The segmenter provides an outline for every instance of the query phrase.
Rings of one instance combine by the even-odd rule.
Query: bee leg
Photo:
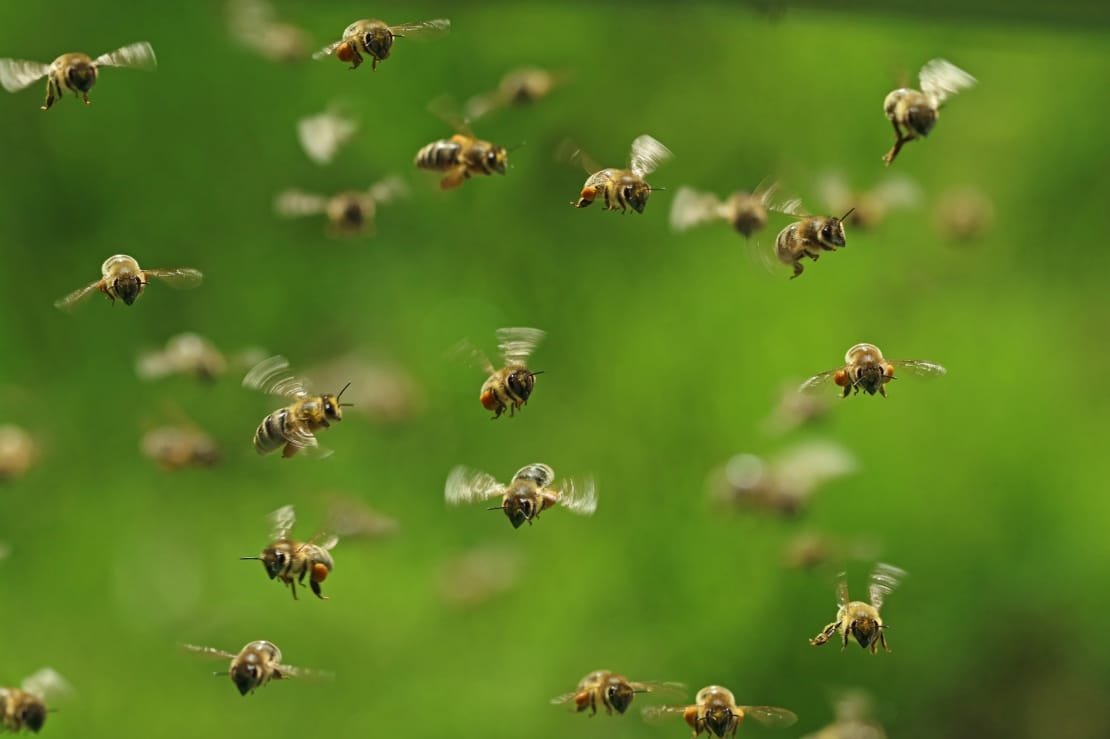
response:
[[[49,77],[47,85],[47,93],[44,105],[39,109],[43,110],[47,110],[52,106],[56,99],[55,91],[56,87],[53,77]]]
[[[295,584],[292,580],[288,580],[287,583],[289,585],[293,599],[298,600],[299,599],[296,592],[296,588]]]
[[[793,263],[793,268],[794,272],[790,279],[794,279],[804,272],[804,268],[802,265],[800,260],[798,260]]]
[[[83,102],[87,105],[91,105],[91,101],[89,100],[88,95],[87,93],[83,93],[82,96]]]
[[[313,580],[310,580],[310,586],[312,591],[318,598],[323,599],[328,599],[327,597],[322,595],[321,590],[319,583]]]
[[[906,138],[899,136],[891,150],[883,157],[886,166],[890,166],[900,151],[903,145],[913,138]]]
[[[289,458],[295,455],[299,451],[299,447],[291,442],[288,442],[285,446],[282,453],[282,458]]]
[[[441,189],[445,190],[452,189],[462,184],[467,177],[465,166],[456,169],[441,180],[440,185]]]
[[[884,627],[880,627],[879,641],[881,641],[882,646],[887,653],[892,653],[892,651],[887,644],[885,638]],[[873,642],[873,647],[876,646]],[[877,652],[877,648],[875,651]]]

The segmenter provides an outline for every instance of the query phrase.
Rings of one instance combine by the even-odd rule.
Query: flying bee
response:
[[[141,379],[154,379],[171,374],[182,374],[194,376],[204,381],[213,381],[224,374],[228,366],[227,358],[209,341],[196,333],[186,332],[173,336],[168,340],[164,351],[148,352],[140,355],[136,363],[136,371]]]
[[[359,127],[354,119],[337,106],[333,106],[321,113],[300,119],[297,125],[298,139],[307,156],[316,164],[323,165],[330,163],[339,149],[353,137]]]
[[[775,245],[775,254],[779,261],[793,268],[792,280],[804,272],[802,259],[808,257],[814,261],[818,260],[822,251],[832,251],[846,245],[843,221],[855,210],[850,210],[839,218],[824,216],[805,215],[801,208],[801,200],[793,199],[774,207],[774,209],[799,219],[785,228],[777,235]]]
[[[156,58],[150,43],[138,42],[101,55],[94,59],[82,53],[71,53],[60,56],[49,64],[23,60],[0,59],[0,85],[10,92],[17,92],[43,78],[47,77],[47,94],[42,110],[47,110],[67,91],[72,91],[75,96],[81,96],[86,105],[91,105],[87,95],[96,82],[100,67],[119,67],[152,70],[156,67]]]
[[[24,680],[20,688],[0,687],[0,729],[17,732],[25,728],[35,733],[40,731],[45,721],[48,710],[45,703],[46,699],[71,692],[70,685],[56,672],[50,668],[42,668]]]
[[[508,409],[512,417],[516,410],[526,405],[534,389],[536,376],[543,373],[530,371],[526,366],[528,358],[546,334],[540,329],[522,327],[500,328],[496,332],[500,354],[505,365],[497,370],[484,354],[466,341],[461,342],[454,350],[457,355],[466,355],[471,362],[485,371],[488,376],[481,388],[479,400],[483,407],[495,413],[494,420]]]
[[[859,690],[846,690],[837,696],[834,704],[836,720],[813,734],[808,735],[802,739],[888,739],[882,726],[871,718],[872,710],[872,701],[867,694]]]
[[[102,265],[102,278],[56,301],[54,306],[63,310],[70,310],[97,290],[103,293],[113,304],[117,298],[122,299],[125,304],[129,306],[141,295],[151,278],[156,278],[165,282],[172,287],[180,289],[197,287],[204,277],[200,271],[189,268],[167,269],[141,269],[135,259],[129,256],[120,254],[109,257]]]
[[[993,202],[985,192],[973,186],[958,186],[946,190],[940,197],[934,209],[933,218],[934,225],[948,241],[967,243],[975,240],[988,230],[993,223],[995,216]]]
[[[832,399],[811,393],[799,394],[795,383],[784,386],[779,401],[769,417],[765,420],[763,425],[767,432],[776,435],[781,435],[804,426],[815,425],[828,414],[832,407]]]
[[[345,191],[330,197],[309,193],[294,189],[281,193],[275,201],[275,210],[279,215],[289,218],[308,216],[323,213],[328,220],[328,235],[334,237],[368,235],[373,233],[377,206],[391,202],[407,193],[407,187],[399,177],[388,177],[365,191]]]
[[[502,78],[497,90],[473,97],[465,105],[466,116],[471,120],[476,120],[496,109],[507,106],[523,106],[532,104],[547,96],[557,86],[565,80],[566,75],[552,72],[539,68],[527,67],[513,70],[505,74]]]
[[[892,124],[897,137],[892,149],[882,158],[888,167],[892,163],[905,143],[919,137],[927,136],[936,122],[940,108],[951,95],[975,85],[976,79],[961,69],[943,59],[932,59],[924,65],[919,74],[921,90],[899,88],[889,93],[884,100],[884,112]]]
[[[335,394],[309,395],[305,389],[303,380],[288,374],[288,360],[277,354],[260,362],[248,372],[243,381],[245,387],[293,399],[292,404],[276,410],[264,418],[254,434],[254,447],[259,454],[269,454],[283,447],[283,458],[291,457],[301,450],[308,450],[319,456],[325,456],[329,453],[321,449],[315,435],[323,429],[330,428],[331,422],[342,420],[342,407],[351,405],[338,402],[349,384]]]
[[[265,58],[277,62],[297,62],[308,58],[311,40],[306,31],[299,27],[278,20],[276,12],[268,0],[232,0],[229,4],[229,22],[231,33],[241,45],[254,51]]]
[[[278,579],[290,588],[293,598],[297,601],[296,586],[297,581],[303,586],[305,577],[309,575],[309,584],[313,593],[320,599],[327,599],[321,592],[320,583],[326,579],[335,564],[329,552],[338,542],[338,535],[321,533],[304,542],[290,539],[290,533],[296,521],[293,505],[286,505],[272,513],[270,517],[273,524],[272,541],[257,557],[241,557],[240,560],[261,560],[270,579]]]
[[[636,213],[642,213],[651,192],[662,188],[653,188],[643,179],[649,175],[663,162],[672,157],[672,152],[650,135],[641,135],[632,142],[628,169],[607,168],[601,170],[596,163],[579,150],[571,156],[579,160],[589,176],[582,188],[579,199],[571,204],[578,208],[586,208],[600,195],[604,198],[605,210],[620,210],[623,214],[630,206]]]
[[[637,693],[662,692],[678,695],[685,693],[686,685],[674,682],[632,682],[622,675],[606,670],[599,670],[590,673],[580,680],[575,691],[552,698],[550,703],[557,704],[574,703],[577,711],[581,712],[589,708],[595,716],[599,703],[610,716],[614,709],[620,714],[625,713]]]
[[[793,725],[797,720],[797,716],[787,709],[768,706],[737,706],[732,691],[720,686],[712,685],[702,688],[696,695],[695,704],[686,706],[665,706],[644,708],[644,717],[649,720],[657,720],[673,713],[681,714],[686,722],[693,730],[692,738],[696,739],[703,732],[722,738],[726,736],[734,737],[738,728],[747,716],[768,727],[783,728]]]
[[[670,223],[673,230],[680,232],[711,221],[724,220],[747,239],[765,227],[772,198],[777,188],[777,182],[767,186],[757,187],[754,192],[740,191],[732,193],[723,201],[711,193],[700,192],[688,187],[680,187],[676,194],[670,213]]]
[[[444,562],[439,574],[439,593],[442,600],[455,607],[476,607],[511,589],[517,582],[522,571],[527,569],[520,554],[507,549],[487,545],[453,556]]]
[[[843,388],[842,397],[846,397],[852,392],[858,393],[862,389],[872,396],[877,392],[885,398],[885,384],[895,378],[895,368],[904,368],[919,376],[936,377],[945,375],[947,371],[943,366],[926,361],[914,360],[885,360],[879,348],[871,344],[861,343],[850,348],[845,356],[845,367],[823,372],[808,379],[799,388],[799,392],[811,392],[821,389],[830,381]]]
[[[173,471],[192,466],[201,467],[211,467],[220,461],[221,455],[218,445],[211,437],[196,428],[180,426],[162,426],[149,431],[142,437],[141,450],[144,455],[158,463],[164,470]]]
[[[843,562],[848,559],[873,560],[879,547],[873,542],[863,539],[844,539],[817,532],[804,532],[792,537],[784,549],[782,563],[787,568],[801,570],[814,570],[825,567],[833,562]]]
[[[437,140],[422,147],[415,156],[414,163],[420,169],[447,173],[440,183],[441,189],[447,190],[458,186],[471,177],[477,175],[506,174],[508,149],[475,137],[467,122],[456,111],[451,103],[442,97],[429,104],[430,110],[457,131],[450,139]]]
[[[845,573],[839,573],[837,587],[838,611],[836,620],[828,625],[810,641],[810,645],[819,646],[829,641],[838,632],[842,638],[842,651],[847,647],[849,637],[855,638],[862,648],[869,649],[870,653],[877,654],[879,642],[887,652],[891,652],[885,640],[885,626],[879,613],[885,598],[898,584],[905,575],[905,571],[886,563],[878,563],[870,575],[869,591],[870,603],[850,601]]]
[[[363,61],[363,52],[371,57],[373,72],[379,62],[389,58],[395,38],[444,33],[450,29],[450,20],[440,19],[389,26],[382,21],[374,19],[363,19],[350,24],[344,31],[340,40],[332,43],[313,54],[313,59],[319,60],[334,54],[340,61],[352,63],[350,69],[357,69]]]
[[[724,504],[773,511],[785,517],[797,516],[822,484],[856,471],[855,457],[841,445],[828,442],[810,442],[791,447],[768,462],[752,454],[739,454],[732,457],[725,465],[710,476],[709,492],[712,499]]]
[[[215,672],[217,676],[228,674],[242,696],[246,696],[274,679],[328,677],[328,673],[293,667],[282,663],[282,653],[276,645],[266,640],[257,640],[247,644],[236,654],[210,647],[187,644],[180,645],[186,650],[212,657],[232,660],[227,672]]]
[[[908,177],[889,176],[870,190],[855,192],[849,187],[842,175],[835,173],[827,173],[819,179],[817,185],[826,206],[832,212],[848,209],[851,215],[845,218],[846,222],[854,228],[865,230],[878,226],[890,210],[913,207],[921,202],[921,189]]]
[[[30,434],[18,425],[0,425],[0,482],[15,479],[23,476],[31,469],[39,455],[38,445]]]
[[[503,499],[500,505],[486,510],[502,510],[515,529],[526,522],[530,524],[543,511],[558,504],[577,514],[591,516],[597,508],[596,490],[592,478],[580,482],[565,480],[553,485],[554,475],[552,468],[542,463],[535,463],[520,469],[508,485],[499,484],[491,475],[460,466],[452,469],[446,482],[445,495],[448,504],[455,505],[485,500],[499,496]]]

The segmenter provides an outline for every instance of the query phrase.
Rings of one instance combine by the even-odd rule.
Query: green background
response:
[[[801,718],[780,736],[801,736],[831,721],[830,689],[865,686],[891,736],[1108,736],[1110,729],[1107,631],[1107,415],[1106,84],[1110,71],[1106,31],[1082,22],[1020,25],[991,12],[974,18],[795,9],[767,14],[728,4],[278,3],[278,13],[327,44],[352,20],[371,14],[394,22],[450,16],[453,31],[439,40],[402,40],[376,73],[330,61],[277,66],[235,45],[219,3],[66,3],[5,3],[0,12],[0,55],[46,61],[70,49],[97,53],[146,38],[159,54],[156,73],[105,70],[87,108],[70,97],[40,113],[43,84],[0,98],[0,321],[2,421],[25,425],[44,447],[40,466],[1,488],[0,536],[12,549],[0,566],[0,685],[50,664],[76,687],[43,729],[53,737],[162,736],[686,736],[680,719],[652,728],[631,712],[589,720],[547,702],[599,666],[639,678],[728,685],[741,703],[787,706]],[[776,176],[817,209],[816,174],[835,168],[861,189],[880,181],[892,130],[880,111],[884,95],[933,56],[950,59],[980,80],[945,109],[929,141],[908,144],[894,167],[924,188],[923,207],[898,213],[789,281],[785,266],[768,276],[723,223],[676,235],[666,225],[673,190],[684,184],[723,194]],[[242,389],[235,374],[208,388],[180,377],[144,385],[132,371],[135,356],[183,330],[200,331],[225,350],[260,344],[302,368],[351,352],[388,357],[409,369],[424,393],[424,413],[397,425],[352,415],[323,439],[336,453],[324,461],[257,457],[249,437],[276,400]],[[879,556],[910,573],[884,607],[893,655],[807,645],[836,612],[831,575],[782,569],[783,545],[801,529],[878,541]],[[410,162],[421,145],[451,133],[425,106],[444,92],[464,101],[522,63],[569,71],[573,80],[534,108],[503,110],[476,124],[478,134],[515,149],[507,177],[478,178],[447,194]],[[253,564],[236,561],[266,543],[266,512],[295,503],[303,536],[325,519],[324,491],[343,490],[402,522],[391,540],[340,542],[326,602],[292,598]],[[810,437],[840,440],[860,459],[860,472],[825,486],[799,521],[708,506],[704,478],[734,452],[768,454]],[[890,358],[925,358],[949,367],[943,380],[895,382],[888,399],[859,396],[839,403],[823,426],[774,439],[762,427],[784,384],[834,366],[855,342],[876,342]],[[442,488],[450,466],[463,463],[505,478],[534,460],[598,480],[600,509],[588,520],[554,510],[520,531],[479,508],[445,509]],[[631,139],[650,132],[676,154],[650,180],[672,192],[655,194],[642,217],[570,208],[585,175],[552,159],[558,143],[569,135],[605,165],[623,165]],[[533,363],[546,371],[524,413],[492,423],[476,401],[481,374],[445,355],[464,336],[491,353],[497,326],[540,326],[549,332]],[[287,186],[325,193],[366,186],[393,172],[410,179],[411,197],[381,210],[374,239],[328,241],[319,220],[279,221],[271,198]],[[199,267],[207,277],[201,289],[178,293],[156,284],[131,308],[94,298],[73,316],[54,310],[52,301],[96,277],[102,260],[122,251],[148,267]],[[335,671],[333,683],[276,683],[244,699],[201,658],[177,651],[179,641],[232,650],[261,637],[278,643],[290,664]],[[515,588],[471,610],[444,605],[436,587],[443,566],[474,546],[499,543],[524,569]],[[171,401],[224,445],[222,467],[167,475],[137,452],[142,431],[165,417]],[[994,198],[997,222],[979,241],[956,247],[937,235],[929,212],[945,187],[974,184]],[[335,164],[320,169],[299,152],[293,123],[338,98],[349,100],[363,127]],[[869,562],[847,562],[853,595],[863,594]],[[789,219],[776,217],[758,243],[765,250]]]

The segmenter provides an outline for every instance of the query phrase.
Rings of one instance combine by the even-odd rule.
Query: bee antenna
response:
[[[262,558],[258,556],[247,556],[245,557],[240,557],[240,560],[259,560]]]
[[[649,191],[665,191],[668,189],[665,187],[649,187]]]
[[[225,671],[223,672],[216,671],[212,673],[212,675],[218,677],[227,676],[228,672]]]
[[[338,401],[341,397],[344,392],[348,389],[351,383],[350,380],[340,391],[336,396],[336,400]],[[350,404],[345,404],[348,405],[352,405]]]
[[[542,371],[537,371],[529,373],[534,377],[540,374],[544,374],[546,372],[541,370]]]
[[[489,511],[504,510],[504,506],[502,505],[503,506],[490,507],[485,510]]]
[[[855,207],[853,207],[848,211],[839,219],[838,220],[842,221],[848,217],[855,209]]]

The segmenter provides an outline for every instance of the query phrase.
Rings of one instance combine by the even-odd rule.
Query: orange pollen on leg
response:
[[[838,370],[834,375],[833,379],[836,385],[843,387],[850,384],[850,380],[847,371],[843,370]]]
[[[351,62],[355,56],[355,52],[353,46],[350,42],[345,42],[336,48],[336,57],[343,62]]]
[[[884,382],[885,382],[894,377],[894,366],[890,364],[884,364]]]
[[[698,706],[688,706],[684,712],[683,716],[686,723],[693,728],[697,729],[698,715]]]
[[[323,564],[317,563],[313,565],[311,575],[311,580],[318,583],[325,581],[329,573],[328,568]]]
[[[499,402],[492,390],[483,390],[480,396],[480,403],[488,410],[494,411],[498,408]]]
[[[590,695],[588,691],[581,691],[576,694],[574,699],[578,711],[584,711],[590,704]]]

